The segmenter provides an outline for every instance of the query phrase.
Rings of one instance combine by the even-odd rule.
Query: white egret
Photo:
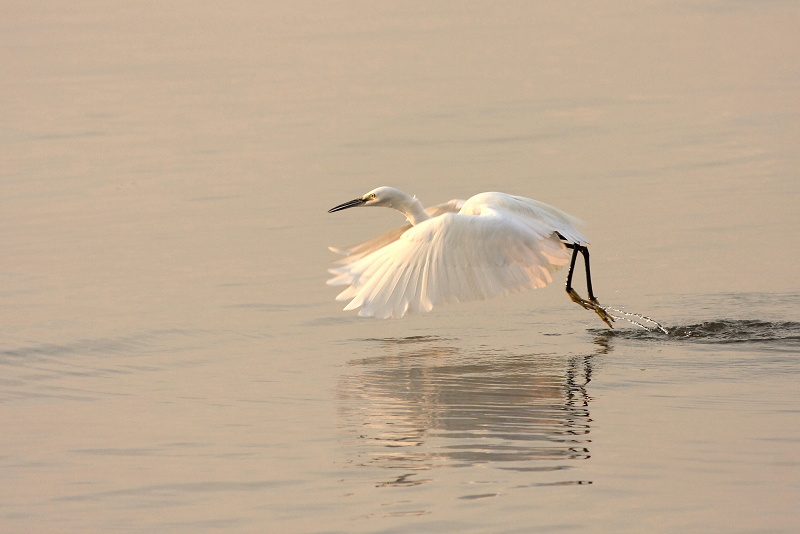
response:
[[[347,286],[335,300],[351,300],[344,310],[360,309],[359,316],[401,317],[407,313],[430,311],[435,305],[482,299],[542,287],[551,282],[553,274],[565,265],[570,264],[565,288],[572,300],[585,308],[596,312],[609,327],[614,319],[598,302],[592,290],[587,240],[576,228],[581,221],[556,208],[531,199],[497,192],[480,193],[467,200],[453,200],[427,209],[414,197],[392,187],[379,187],[360,197],[331,208],[329,213],[355,207],[381,206],[395,209],[405,215],[409,224],[357,245],[342,249],[330,248],[343,256],[329,272],[335,276],[326,282],[333,286]],[[581,298],[572,287],[572,276],[578,252],[584,256],[588,299]]]

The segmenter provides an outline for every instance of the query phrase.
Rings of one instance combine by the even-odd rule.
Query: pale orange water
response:
[[[0,530],[12,532],[285,532],[798,531],[800,492],[800,285],[797,280],[800,185],[800,7],[784,2],[618,2],[613,4],[268,2],[6,3],[0,21],[0,438]],[[364,320],[344,312],[325,282],[330,245],[347,245],[402,223],[390,210],[353,210],[330,215],[325,210],[380,185],[394,185],[432,204],[493,189],[543,200],[587,221],[595,288],[601,302],[653,316],[674,331],[670,338],[620,326],[611,334],[595,316],[568,302],[561,277],[551,287],[507,298],[435,309],[431,314],[392,321]]]

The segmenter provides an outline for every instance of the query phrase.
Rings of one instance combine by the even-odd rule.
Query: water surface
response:
[[[616,2],[595,7],[579,4],[335,3],[83,2],[6,2],[0,28],[0,420],[0,525],[13,532],[459,532],[602,531],[794,532],[800,529],[800,359],[800,286],[797,282],[800,154],[800,10],[794,2]],[[551,203],[588,222],[595,290],[602,303],[652,317],[668,327],[669,336],[618,323],[614,331],[566,298],[561,277],[548,288],[491,301],[438,308],[424,317],[368,321],[343,312],[325,282],[330,246],[348,245],[399,225],[402,217],[387,210],[325,211],[379,185],[394,185],[431,204],[495,189]]]

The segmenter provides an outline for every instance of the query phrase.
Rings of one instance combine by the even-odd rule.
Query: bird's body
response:
[[[556,208],[531,199],[497,192],[481,193],[465,201],[455,200],[425,210],[417,199],[391,187],[380,187],[359,198],[332,208],[331,212],[358,206],[389,206],[406,215],[409,224],[361,244],[343,250],[331,249],[344,255],[330,271],[335,276],[326,283],[336,286],[346,286],[336,300],[351,300],[344,310],[360,308],[359,315],[386,318],[427,311],[440,304],[471,301],[542,287],[551,282],[553,274],[572,260],[567,289],[574,301],[599,313],[587,276],[590,300],[581,299],[571,288],[570,284],[577,251],[584,252],[588,268],[588,250],[580,244],[588,241],[577,228],[581,221]]]

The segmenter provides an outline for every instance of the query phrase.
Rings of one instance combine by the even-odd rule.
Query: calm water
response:
[[[800,292],[797,274],[800,219],[800,8],[795,2],[622,2],[610,4],[457,3],[145,2],[10,2],[0,18],[0,473],[0,530],[11,532],[586,532],[797,532],[800,528]],[[391,321],[363,320],[342,311],[326,281],[330,245],[344,246],[399,225],[402,217],[387,210],[356,210],[330,215],[325,210],[380,185],[394,185],[432,204],[492,189],[537,198],[585,219],[599,301],[654,317],[670,329],[669,336],[622,325],[612,331],[565,297],[562,277],[546,289],[485,302],[438,308],[428,315]]]

